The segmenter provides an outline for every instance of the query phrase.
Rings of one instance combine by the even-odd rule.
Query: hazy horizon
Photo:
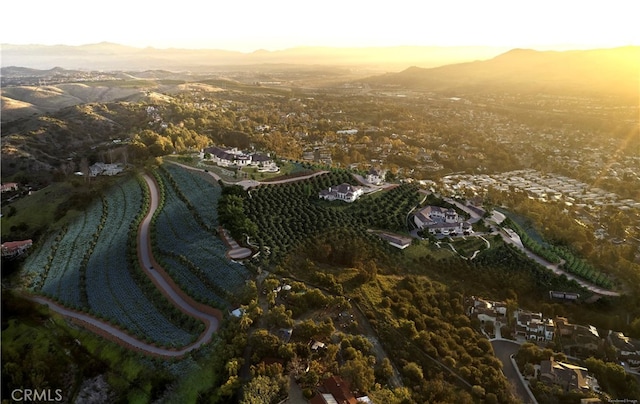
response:
[[[169,11],[161,7],[149,7],[138,3],[114,1],[103,7],[76,10],[54,3],[37,0],[30,3],[28,16],[21,4],[9,3],[2,8],[6,17],[0,29],[3,44],[20,45],[62,45],[75,46],[105,42],[140,48],[171,49],[211,49],[252,53],[260,50],[275,51],[304,47],[359,48],[406,46],[524,48],[538,50],[558,50],[608,48],[640,44],[640,36],[637,32],[633,5],[621,0],[612,1],[606,5],[573,1],[557,2],[516,3],[500,0],[487,3],[462,0],[445,4],[417,4],[403,0],[394,3],[394,7],[355,3],[348,3],[331,0],[321,5],[309,4],[301,8],[298,3],[287,0],[266,3],[250,2],[227,4],[203,4],[187,0]],[[29,27],[25,29],[23,16],[29,20]]]

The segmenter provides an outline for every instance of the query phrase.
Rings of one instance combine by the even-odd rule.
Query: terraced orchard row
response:
[[[256,242],[259,246],[262,259],[277,260],[281,258],[307,238],[333,228],[349,227],[365,235],[367,229],[378,229],[406,232],[406,218],[408,213],[420,200],[415,186],[405,184],[392,189],[360,197],[356,202],[349,204],[340,201],[330,202],[319,200],[318,195],[320,190],[346,182],[355,182],[349,173],[336,171],[293,183],[260,186],[242,195],[242,210],[248,220],[254,224]],[[236,195],[230,195],[220,208],[220,215],[226,217],[225,211],[239,211],[233,203],[240,203]]]
[[[70,308],[89,313],[124,329],[140,339],[166,346],[183,346],[193,341],[204,328],[203,324],[179,311],[159,292],[138,266],[135,240],[138,226],[148,207],[148,190],[135,177],[130,177],[108,190],[73,222],[48,238],[26,260],[24,266],[24,278],[32,291],[46,296]]]
[[[198,301],[219,308],[227,308],[241,289],[247,280],[251,278],[251,273],[243,266],[225,257],[227,248],[223,241],[217,236],[216,229],[218,225],[217,205],[221,192],[219,185],[195,172],[168,164],[156,172],[156,179],[161,195],[161,205],[154,218],[152,226],[152,243],[156,259],[183,290]]]

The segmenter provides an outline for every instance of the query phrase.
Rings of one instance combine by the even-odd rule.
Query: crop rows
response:
[[[166,269],[185,291],[191,290],[195,293],[192,297],[207,303],[211,302],[211,293],[216,295],[218,304],[225,301],[227,297],[233,295],[245,282],[251,275],[244,267],[225,258],[226,248],[222,241],[200,225],[186,205],[178,196],[175,189],[169,183],[165,173],[156,176],[163,184],[163,207],[154,220],[154,233],[155,247],[168,265]],[[192,286],[196,278],[210,291],[206,294],[198,293],[199,288]],[[180,274],[177,272],[190,272]]]
[[[68,227],[64,227],[55,235],[51,235],[44,240],[41,246],[28,255],[23,267],[24,272],[23,279],[28,288],[35,291],[40,291],[46,278],[57,249],[58,243],[66,233]]]
[[[190,270],[190,266],[178,257],[168,254],[164,254],[159,259],[161,264],[167,271],[172,279],[178,283],[185,292],[196,300],[214,307],[227,307],[230,303],[222,297],[226,294],[224,290],[213,292],[217,289],[217,285],[212,285],[206,278],[204,279]]]
[[[103,204],[100,200],[91,204],[79,219],[70,224],[65,236],[59,241],[49,270],[42,289],[42,293],[59,301],[66,306],[79,309],[82,305],[80,290],[80,264],[94,233],[98,227],[102,216]]]
[[[604,274],[587,262],[575,256],[572,252],[565,248],[553,246],[552,248],[554,252],[565,260],[563,267],[565,269],[569,272],[600,286],[607,288],[611,288],[613,285],[612,281]]]
[[[419,200],[415,187],[406,184],[372,198],[365,196],[348,206],[343,202],[326,202],[318,200],[318,192],[333,185],[353,181],[351,175],[342,171],[336,171],[297,182],[285,184],[263,186],[253,189],[244,197],[243,208],[247,218],[257,226],[257,242],[261,250],[269,253],[260,255],[276,262],[307,238],[332,228],[349,227],[363,234],[369,227],[392,230],[404,229],[405,218],[408,213]]]
[[[167,301],[135,264],[137,260],[135,238],[143,200],[142,189],[136,178],[129,178],[124,182],[109,189],[102,198],[94,202],[73,222],[55,234],[49,236],[27,259],[24,266],[25,281],[31,289],[55,300],[68,307],[88,312],[123,328],[140,339],[147,340],[166,346],[184,346],[193,340],[203,327],[201,323],[181,312]],[[140,285],[146,286],[143,291]]]
[[[221,190],[220,186],[214,185],[203,178],[198,174],[171,164],[166,164],[161,166],[171,182],[195,210],[202,219],[208,229],[215,229],[218,225],[218,216],[216,206],[221,194]]]
[[[109,217],[87,264],[86,279],[87,296],[90,308],[98,316],[123,326],[137,336],[144,336],[163,345],[171,345],[182,346],[190,342],[193,336],[178,327],[160,313],[157,308],[144,294],[131,276],[127,260],[127,237],[130,224],[138,213],[142,199],[141,189],[134,179],[130,179],[123,186],[112,189],[106,197],[106,201],[109,208]]]
[[[609,288],[613,286],[611,280],[604,274],[590,264],[581,259],[576,257],[573,253],[563,247],[551,246],[547,247],[540,244],[532,238],[513,220],[507,218],[503,224],[510,227],[519,235],[524,246],[536,254],[553,263],[558,263],[564,260],[562,268],[569,272],[598,286]]]

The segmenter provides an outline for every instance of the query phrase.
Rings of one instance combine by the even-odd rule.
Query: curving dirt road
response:
[[[104,337],[129,348],[155,356],[170,357],[180,357],[196,349],[209,342],[218,328],[222,313],[218,310],[197,302],[181,290],[159,265],[155,260],[151,248],[150,225],[154,212],[158,209],[159,198],[158,191],[155,181],[149,176],[145,174],[143,177],[150,190],[150,207],[138,230],[138,251],[139,261],[143,269],[158,289],[177,307],[186,314],[198,319],[205,324],[205,330],[194,343],[180,349],[170,349],[158,347],[138,340],[112,324],[100,320],[88,314],[69,309],[43,297],[30,297],[34,301],[46,305],[53,311],[67,317]]]

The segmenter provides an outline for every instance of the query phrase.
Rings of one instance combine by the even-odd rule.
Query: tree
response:
[[[340,369],[340,373],[344,378],[350,382],[353,388],[361,392],[367,392],[374,387],[375,379],[374,368],[371,366],[369,358],[365,358],[359,351],[355,358],[347,361]],[[375,361],[375,358],[371,357]]]
[[[382,383],[386,384],[389,378],[393,376],[393,367],[389,359],[385,357],[376,369],[375,374],[376,372],[376,378]]]
[[[421,367],[417,363],[413,362],[408,362],[402,369],[402,373],[404,377],[408,380],[414,385],[419,385],[424,377],[423,371]]]
[[[278,375],[273,377],[263,376],[254,377],[249,383],[245,385],[242,391],[242,398],[240,402],[242,404],[266,404],[279,402],[286,394],[288,387],[288,378],[281,375]]]

